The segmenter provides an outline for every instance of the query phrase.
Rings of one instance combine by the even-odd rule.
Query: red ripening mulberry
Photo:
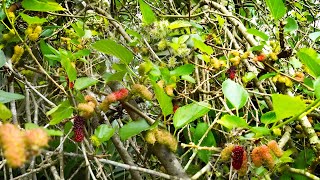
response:
[[[275,163],[273,158],[270,152],[270,148],[269,150],[268,146],[265,145],[261,146],[260,151],[260,152],[265,164],[267,165],[269,169],[272,169],[274,167]]]
[[[227,71],[227,73],[230,79],[233,80],[235,79],[236,75],[236,67],[235,66],[231,66]]]
[[[232,151],[232,165],[234,169],[239,170],[241,168],[243,161],[244,148],[241,146],[235,146],[233,150]]]
[[[259,146],[260,147],[256,147],[252,150],[251,157],[252,161],[256,167],[261,167],[263,162],[262,161],[262,157],[260,153],[260,151],[261,147]]]
[[[261,53],[261,54],[257,56],[257,60],[261,62],[265,60],[266,59],[266,55],[263,53]]]
[[[114,96],[115,96],[116,100],[119,100],[117,101],[123,100],[127,97],[129,92],[128,91],[126,88],[121,88],[123,89],[119,89],[118,91],[113,92]]]
[[[74,125],[73,129],[74,133],[74,140],[77,142],[81,142],[84,138],[84,118],[80,116],[75,116],[74,121]]]
[[[267,145],[268,146],[271,151],[272,149],[272,151],[277,157],[281,157],[283,154],[283,152],[281,148],[280,148],[275,140],[270,141]]]

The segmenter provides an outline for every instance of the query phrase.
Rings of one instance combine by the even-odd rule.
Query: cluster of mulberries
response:
[[[18,45],[17,44],[14,48],[14,53],[11,59],[12,63],[14,64],[18,63],[21,58],[21,56],[22,56],[24,52],[24,48]]]
[[[84,124],[85,122],[83,117],[79,116],[75,116],[74,119],[73,132],[74,130],[74,140],[77,142],[81,142],[84,138],[84,132],[85,124]]]
[[[129,93],[129,91],[125,88],[121,88],[123,89],[119,89],[119,90],[112,93],[107,96],[106,97],[99,106],[102,111],[106,111],[108,110],[111,103],[118,101],[122,101],[126,99]]]
[[[85,99],[86,103],[79,103],[77,108],[78,108],[80,115],[81,116],[87,119],[88,118],[89,118],[93,115],[94,111],[94,109],[97,105],[97,102],[95,98],[89,95],[88,95],[84,97],[86,98]]]
[[[27,29],[25,31],[25,35],[32,41],[36,41],[39,37],[42,31],[42,27],[40,25],[32,24],[33,25],[29,25]]]
[[[4,152],[5,157],[9,166],[14,168],[22,166],[28,158],[27,155],[34,155],[39,153],[40,148],[48,146],[49,137],[47,133],[41,128],[37,128],[25,131],[21,130],[15,125],[7,123],[0,126],[0,144]]]
[[[247,165],[248,161],[247,158],[247,154],[244,148],[244,147],[232,144],[228,144],[221,152],[221,160],[224,161],[228,161],[231,157],[232,161],[232,167],[237,170],[238,170],[238,174],[243,177],[246,173],[248,167]]]
[[[153,95],[148,89],[146,86],[139,84],[134,84],[132,87],[132,91],[130,91],[134,94],[137,94],[143,98],[147,100],[151,101],[153,97]]]
[[[266,145],[264,145],[256,147],[252,150],[251,157],[252,161],[256,167],[259,167],[263,165],[264,163],[270,169],[272,169],[274,167],[275,163],[274,156],[273,158],[272,152],[275,156],[280,157],[283,155],[283,151],[281,149],[278,145],[276,141],[272,140]]]
[[[178,143],[175,137],[169,132],[167,130],[155,128],[155,129],[150,130],[146,132],[145,138],[146,142],[153,145],[153,144],[157,143],[162,144],[166,146],[173,152],[175,152],[177,149]]]

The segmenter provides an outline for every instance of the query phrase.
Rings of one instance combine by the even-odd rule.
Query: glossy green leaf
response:
[[[0,115],[0,119],[4,121],[6,121],[6,120],[11,118],[12,117],[12,113],[11,113],[10,109],[9,109],[2,103],[0,103],[0,113],[1,111]]]
[[[271,133],[270,129],[265,127],[251,127],[250,130],[255,133],[255,136],[256,138],[261,137],[268,135],[272,134]]]
[[[39,11],[43,12],[48,11],[61,11],[65,9],[57,3],[53,0],[48,1],[38,0],[23,0],[21,4],[24,9],[26,10],[35,11]]]
[[[48,112],[46,114],[51,116],[51,120],[49,124],[52,125],[58,124],[59,123],[63,120],[71,117],[73,112],[73,108],[70,104],[69,101],[64,101],[56,107],[55,107]]]
[[[205,133],[209,127],[207,123],[199,123],[196,128],[194,132],[194,143],[197,144],[198,144],[199,141]],[[214,135],[213,135],[212,131],[209,131],[207,135],[203,140],[200,145],[201,146],[205,146],[209,147],[216,146],[216,143]],[[199,150],[197,153],[198,156],[203,162],[208,163],[211,157],[212,151],[204,150]]]
[[[269,36],[262,32],[256,29],[254,29],[250,28],[252,29],[247,29],[247,31],[248,33],[253,35],[256,36],[260,37],[262,40],[267,41],[269,38]]]
[[[273,94],[272,97],[273,105],[276,116],[277,121],[280,120],[291,117],[300,112],[306,107],[304,102],[302,101],[300,97],[292,97],[288,95],[277,94]]]
[[[211,107],[210,104],[203,102],[195,102],[181,107],[177,109],[174,115],[173,120],[174,127],[177,129],[182,127],[191,122],[203,116],[207,113],[208,113]]]
[[[74,86],[75,89],[80,90],[84,89],[90,86],[95,85],[98,81],[99,80],[88,77],[84,77],[76,79]]]
[[[113,135],[115,131],[115,129],[105,124],[100,125],[97,129],[96,129],[94,133],[97,138],[98,138],[100,142],[104,142],[109,140]]]
[[[264,45],[256,45],[258,46],[254,46],[249,49],[251,51],[261,51],[263,49]]]
[[[151,81],[156,98],[158,101],[161,109],[164,116],[166,116],[173,113],[173,111],[172,98],[165,93],[163,89],[159,87],[159,86],[155,81]]]
[[[143,131],[148,130],[150,126],[143,118],[142,120],[134,121],[132,121],[124,125],[119,131],[119,133],[121,140],[125,140],[133,136],[137,135]]]
[[[284,16],[286,12],[286,8],[282,0],[267,0],[265,1],[272,15],[275,20],[278,20]]]
[[[271,112],[268,112],[262,115],[261,118],[261,122],[267,125],[267,124],[271,124],[272,123],[277,122],[277,120],[276,115],[274,111],[269,111]]]
[[[44,129],[48,134],[50,136],[63,136],[63,132],[59,130],[51,129],[44,128]]]
[[[206,45],[205,43],[200,40],[193,38],[194,46],[194,48],[198,48],[200,51],[204,52],[209,55],[210,55],[214,52],[211,46]]]
[[[320,77],[318,77],[314,83],[314,92],[317,98],[320,98]]]
[[[103,39],[105,40],[100,40],[96,42],[92,45],[93,48],[101,52],[106,54],[115,56],[115,57],[119,58],[122,63],[128,64],[132,61],[134,57],[132,53],[128,49],[121,45],[113,41],[108,39]]]
[[[143,1],[144,0],[139,0],[140,10],[142,14],[142,21],[147,25],[151,24],[152,23],[156,20],[156,17],[153,11],[150,6]]]
[[[297,55],[302,62],[308,69],[312,75],[317,77],[320,76],[320,59],[319,55],[314,49],[310,48],[303,48],[298,51]]]
[[[248,92],[239,84],[229,79],[228,79],[224,81],[222,85],[222,90],[224,95],[228,100],[236,109],[240,109],[245,105],[248,100],[249,96]]]
[[[285,33],[286,32],[290,32],[294,31],[298,29],[298,25],[294,18],[290,17],[288,18],[287,19],[287,23],[284,28]]]
[[[247,83],[251,81],[252,79],[256,78],[256,74],[252,72],[249,72],[245,73],[245,74],[242,78],[243,83]]]
[[[33,17],[23,13],[20,13],[20,15],[24,21],[28,22],[26,23],[30,25],[31,24],[38,24],[40,25],[48,21],[44,18],[40,18],[36,16]]]
[[[191,74],[194,70],[194,65],[190,64],[187,64],[180,66],[171,71],[170,70],[170,75],[173,76],[180,76],[187,75]]]
[[[188,21],[178,20],[176,21],[175,21],[171,23],[170,24],[168,27],[170,29],[174,29],[186,27],[190,27],[193,25]]]
[[[229,129],[238,128],[247,128],[249,127],[246,121],[243,119],[239,117],[230,115],[224,115],[221,119],[217,121],[220,124]]]
[[[6,57],[3,51],[1,49],[0,52],[0,68],[3,67],[6,62]]]
[[[319,36],[320,38],[320,31],[316,32],[314,32],[309,34],[309,38],[315,42],[320,40]]]
[[[19,94],[6,92],[2,90],[0,90],[0,103],[6,103],[10,102],[14,100],[18,100],[23,99],[26,97],[24,96]]]

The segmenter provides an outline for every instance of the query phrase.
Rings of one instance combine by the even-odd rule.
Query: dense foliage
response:
[[[165,1],[156,0],[62,1],[30,0],[16,1],[2,0],[0,16],[0,113],[1,179],[37,178],[54,179],[224,179],[320,179],[320,116],[318,107],[320,102],[320,2],[315,0],[305,1],[282,0],[248,1],[173,0]]]

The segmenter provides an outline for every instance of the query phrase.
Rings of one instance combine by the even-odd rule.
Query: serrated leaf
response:
[[[109,140],[113,135],[115,131],[115,129],[105,124],[100,125],[97,129],[96,129],[94,133],[97,138],[98,138],[100,142],[104,142]]]
[[[298,51],[297,55],[304,65],[310,70],[310,74],[316,77],[320,76],[320,57],[319,59],[318,54],[314,49],[310,48],[303,48]]]
[[[292,17],[288,17],[290,18],[287,18],[287,24],[285,25],[284,30],[286,32],[290,32],[294,31],[298,29],[298,25],[296,21]]]
[[[256,138],[261,137],[266,135],[270,135],[271,133],[270,129],[265,127],[250,127],[250,130],[255,133],[255,136]]]
[[[274,19],[277,20],[281,18],[285,15],[286,11],[286,8],[282,0],[266,0],[266,3]]]
[[[277,120],[276,115],[274,111],[269,111],[271,112],[268,112],[262,115],[261,118],[261,122],[267,125],[267,124],[271,124],[272,123],[277,122]]]
[[[80,90],[84,89],[90,86],[95,85],[98,81],[99,80],[88,77],[84,77],[76,79],[74,86],[75,89]]]
[[[19,94],[6,92],[2,90],[0,90],[0,103],[6,103],[10,102],[14,100],[18,100],[23,99],[26,97],[24,96]]]
[[[204,52],[209,55],[210,55],[214,52],[213,51],[212,47],[207,45],[203,42],[200,40],[193,38],[194,46],[194,48],[198,48],[200,51]]]
[[[309,34],[309,38],[314,41],[314,42],[319,41],[320,33],[320,31],[316,32],[314,32]]]
[[[6,120],[11,118],[12,117],[12,113],[11,112],[4,104],[0,103],[0,113],[1,111],[0,115],[0,119],[4,121],[5,122]]]
[[[229,79],[228,79],[224,81],[222,85],[222,90],[224,95],[228,100],[236,109],[240,109],[245,105],[248,100],[249,96],[248,92],[239,84]]]
[[[272,94],[272,99],[273,103],[274,111],[275,112],[277,121],[280,120],[293,116],[302,110],[306,107],[304,102],[298,97],[292,97],[287,95],[277,94]]]
[[[115,56],[115,57],[119,58],[122,63],[128,64],[132,61],[134,57],[132,53],[128,49],[121,45],[113,41],[108,39],[103,39],[105,40],[100,40],[96,42],[93,44],[92,45],[93,48],[101,52],[106,54]]]
[[[48,1],[38,0],[23,0],[21,4],[22,6],[25,10],[36,11],[44,12],[47,11],[59,11],[66,10],[56,2],[53,0]]]
[[[248,33],[253,35],[256,36],[260,37],[262,40],[267,41],[269,38],[269,36],[262,32],[256,29],[254,29],[250,28],[252,29],[247,29],[247,31]]]
[[[224,115],[221,119],[217,121],[220,124],[229,129],[238,128],[247,128],[249,127],[246,121],[243,119],[239,117],[230,115]]]
[[[67,118],[70,118],[73,112],[73,107],[71,106],[70,105],[69,101],[65,101],[61,103],[58,106],[53,108],[53,109],[46,113],[46,114],[51,116],[51,120],[49,124],[52,125],[58,124],[59,123],[63,120]]]
[[[36,16],[32,17],[28,15],[23,13],[19,13],[23,20],[27,22],[27,24],[31,25],[32,24],[38,24],[40,25],[48,21],[44,18],[40,18]]]
[[[170,76],[180,76],[187,75],[191,74],[194,70],[194,65],[190,64],[186,64],[181,66],[180,66],[171,71],[170,72]]]
[[[161,109],[164,116],[166,116],[173,113],[173,111],[172,98],[165,93],[163,89],[159,87],[159,86],[156,82],[152,80],[153,81],[151,81],[156,98],[158,101]]]
[[[140,10],[142,14],[142,18],[144,23],[147,25],[148,25],[152,23],[156,20],[156,17],[153,11],[150,6],[143,1],[144,0],[139,0]]]
[[[6,62],[6,58],[4,53],[1,49],[0,52],[0,68],[3,67]]]
[[[203,116],[207,113],[208,113],[211,107],[210,104],[203,102],[195,102],[178,108],[175,113],[173,117],[173,122],[174,126],[176,129],[180,128],[193,121]]]
[[[134,121],[132,121],[123,126],[119,131],[119,133],[121,140],[125,140],[142,132],[143,131],[148,130],[150,126],[143,118],[142,120]]]

